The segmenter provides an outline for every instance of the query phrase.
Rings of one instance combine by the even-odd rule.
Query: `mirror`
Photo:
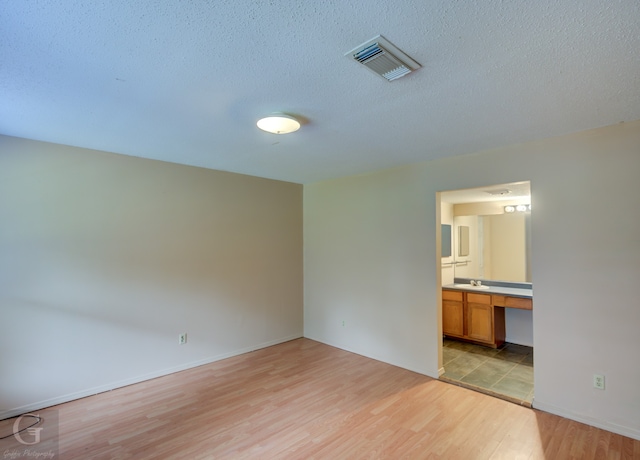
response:
[[[450,257],[452,254],[452,226],[448,224],[441,224],[441,257]]]
[[[441,275],[442,285],[452,284],[456,278],[460,278],[523,283],[531,283],[531,241],[530,237],[531,215],[531,185],[529,181],[522,181],[465,189],[451,190],[440,192],[440,219],[442,225],[451,225],[452,248],[450,257],[443,256],[441,262]],[[520,205],[525,205],[524,209],[517,208]]]
[[[458,237],[453,246],[457,248],[454,267],[455,277],[464,278],[520,282],[531,282],[530,256],[531,252],[530,237],[530,213],[513,213],[507,214],[457,216],[453,217],[454,227],[453,234]]]

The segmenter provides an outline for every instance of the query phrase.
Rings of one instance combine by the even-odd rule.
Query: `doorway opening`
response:
[[[530,182],[526,181],[462,190],[440,192],[442,318],[441,379],[528,406],[533,402],[533,288],[531,276],[531,203]]]

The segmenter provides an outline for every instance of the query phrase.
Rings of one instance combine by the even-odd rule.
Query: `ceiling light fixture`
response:
[[[278,113],[261,119],[257,123],[258,128],[264,131],[275,134],[285,134],[297,131],[301,126],[300,122],[293,117],[282,113]]]

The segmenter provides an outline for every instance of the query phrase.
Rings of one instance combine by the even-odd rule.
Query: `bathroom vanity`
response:
[[[450,338],[467,341],[495,348],[502,346],[506,338],[505,315],[505,308],[532,310],[532,290],[530,285],[518,283],[491,283],[491,285],[474,286],[456,278],[456,283],[444,286],[442,290],[442,315],[443,335]]]

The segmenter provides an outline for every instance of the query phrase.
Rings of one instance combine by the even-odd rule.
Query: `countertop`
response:
[[[499,286],[487,286],[487,289],[480,289],[472,287],[462,287],[457,284],[450,284],[448,285],[442,286],[443,289],[458,290],[469,292],[491,294],[506,295],[516,297],[527,298],[532,299],[532,289],[515,288],[511,287]]]

